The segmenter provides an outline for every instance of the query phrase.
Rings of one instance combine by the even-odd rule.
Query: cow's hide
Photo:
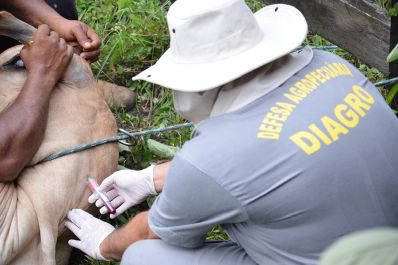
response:
[[[116,144],[103,145],[86,151],[67,156],[48,162],[38,164],[43,158],[52,153],[116,134],[116,122],[107,105],[96,89],[96,83],[89,67],[81,58],[75,55],[69,71],[74,73],[67,79],[59,83],[51,96],[49,114],[44,140],[30,164],[13,183],[0,183],[0,265],[7,264],[17,265],[36,264],[67,264],[71,249],[67,246],[67,240],[72,236],[64,227],[64,219],[68,210],[74,208],[88,209],[87,198],[89,194],[86,184],[86,176],[90,175],[96,178],[99,182],[114,171],[117,165],[118,149]],[[12,103],[20,91],[26,79],[26,70],[19,68],[1,67],[0,72],[0,112]],[[0,55],[0,63],[10,61],[9,54],[17,54],[19,50],[10,50]],[[0,130],[5,128],[6,124],[0,124]]]

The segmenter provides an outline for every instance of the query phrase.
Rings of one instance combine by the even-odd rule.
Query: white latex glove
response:
[[[80,240],[69,240],[68,243],[71,246],[79,249],[88,255],[95,259],[102,260],[107,260],[100,254],[100,245],[105,238],[112,232],[116,229],[113,226],[94,217],[90,214],[80,209],[74,209],[69,211],[67,215],[67,220],[64,225],[75,234]]]
[[[105,179],[98,188],[100,191],[105,192],[112,205],[116,210],[116,214],[109,214],[112,219],[118,216],[131,207],[141,202],[151,195],[157,195],[155,188],[153,177],[154,173],[154,165],[140,171],[130,170],[121,170],[114,173]],[[88,199],[89,203],[94,203],[99,208],[101,214],[105,214],[109,212],[102,200],[100,200],[96,194],[92,194]]]

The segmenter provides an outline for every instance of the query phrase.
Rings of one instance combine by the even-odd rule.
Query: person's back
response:
[[[195,137],[184,146],[176,159],[183,163],[187,162],[212,180],[196,180],[200,191],[213,185],[220,185],[240,206],[220,206],[219,214],[226,217],[222,221],[229,236],[241,246],[256,263],[263,264],[316,264],[321,252],[337,238],[351,232],[377,226],[398,226],[398,196],[396,192],[398,165],[395,161],[398,145],[394,140],[398,132],[398,124],[395,116],[375,87],[354,67],[337,56],[316,50],[312,62],[274,91],[237,111],[206,120],[198,126]],[[194,208],[211,203],[205,199],[200,202],[188,202]],[[218,199],[208,198],[216,204]],[[192,175],[187,178],[196,178]]]
[[[281,4],[266,6],[253,14],[243,0],[198,1],[192,0],[179,0],[171,6],[167,16],[171,39],[170,48],[155,64],[133,78],[160,85],[172,89],[175,109],[180,115],[197,124],[195,136],[183,146],[166,170],[160,165],[137,172],[125,171],[108,176],[101,190],[114,192],[122,198],[114,200],[119,214],[134,204],[135,188],[151,195],[158,183],[157,192],[161,192],[149,210],[134,217],[126,226],[111,233],[114,228],[78,209],[69,212],[67,226],[80,240],[71,244],[93,257],[122,258],[122,264],[165,264],[229,265],[316,264],[321,252],[337,238],[349,232],[376,226],[396,226],[396,205],[398,201],[395,156],[398,145],[393,141],[398,132],[396,118],[374,86],[352,66],[335,55],[315,51],[315,56],[306,58],[308,47],[298,54],[288,55],[302,43],[307,32],[307,23],[301,13],[293,7]],[[222,225],[232,240],[225,242],[207,242],[207,234],[217,225]],[[126,181],[138,175],[141,181],[136,184]]]

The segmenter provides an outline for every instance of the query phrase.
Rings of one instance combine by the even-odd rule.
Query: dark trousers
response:
[[[72,20],[77,20],[78,16],[75,4],[75,0],[45,0],[45,2],[55,10],[62,16],[67,19]],[[0,52],[2,52],[7,49],[11,47],[19,44],[18,42],[10,38],[4,36],[0,36]]]

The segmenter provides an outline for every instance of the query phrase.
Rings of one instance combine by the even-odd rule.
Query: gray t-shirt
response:
[[[174,159],[161,194],[156,200],[150,211],[149,222],[151,229],[163,240],[171,244],[184,247],[198,247],[204,242],[207,232],[218,224],[222,225],[232,240],[241,246],[256,263],[266,265],[279,264],[316,264],[321,252],[336,239],[350,232],[377,226],[398,226],[398,140],[398,121],[378,91],[357,69],[339,57],[327,52],[315,51],[313,61],[274,91],[237,111],[205,120],[198,127],[193,138],[186,143]]]

